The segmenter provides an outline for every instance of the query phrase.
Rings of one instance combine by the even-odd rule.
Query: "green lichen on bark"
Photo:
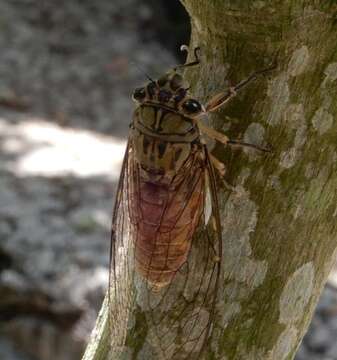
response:
[[[132,359],[135,360],[137,359],[137,355],[144,345],[148,333],[146,321],[146,315],[138,308],[135,314],[135,323],[133,327],[132,325],[132,330],[128,335],[126,339],[126,346],[133,350],[132,353],[133,351]]]
[[[226,180],[237,188],[232,193],[219,188],[222,221],[224,229],[223,244],[225,261],[217,310],[217,321],[204,358],[234,360],[292,360],[309,323],[316,303],[336,254],[337,240],[337,168],[337,104],[334,100],[337,94],[337,28],[336,23],[337,5],[331,1],[310,1],[182,0],[191,17],[192,30],[191,47],[201,46],[201,67],[188,69],[187,76],[191,83],[194,95],[204,101],[228,86],[228,79],[233,85],[253,72],[266,67],[277,60],[277,69],[245,89],[226,108],[209,117],[210,125],[233,138],[243,138],[255,142],[272,145],[274,153],[266,155],[244,150],[233,150],[218,144],[212,152],[227,166]],[[130,329],[127,342],[128,348],[120,359],[159,359],[149,339],[151,327],[142,316],[144,309],[139,310],[139,320]],[[94,356],[89,359],[104,359]]]

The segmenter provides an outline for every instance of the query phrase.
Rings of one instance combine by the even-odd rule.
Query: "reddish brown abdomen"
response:
[[[202,168],[197,162],[194,166],[189,165],[187,174],[182,173],[186,170],[186,166],[181,169],[181,174],[177,175],[174,182],[170,185],[160,182],[152,183],[141,176],[134,204],[138,220],[137,238],[135,240],[135,251],[136,267],[139,273],[158,289],[169,284],[177,272],[186,260],[191,246],[191,241],[197,227],[203,206],[204,196],[203,192],[204,186],[204,178]]]

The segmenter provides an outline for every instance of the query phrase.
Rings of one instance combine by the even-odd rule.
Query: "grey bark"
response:
[[[337,237],[336,218],[337,214],[336,167],[337,104],[334,100],[337,92],[336,5],[328,1],[283,1],[277,2],[251,1],[186,0],[183,3],[191,16],[192,30],[191,47],[200,46],[202,50],[202,63],[199,69],[190,69],[187,75],[195,95],[204,101],[214,94],[228,87],[228,81],[234,84],[254,71],[268,66],[277,58],[278,68],[266,79],[260,79],[239,94],[231,104],[210,117],[210,125],[235,139],[242,137],[247,142],[262,144],[271,143],[273,148],[273,155],[266,156],[243,150],[234,150],[217,145],[213,152],[227,167],[226,180],[236,188],[232,193],[219,188],[224,253],[223,280],[218,307],[218,321],[204,359],[246,360],[251,359],[289,360],[293,358],[308,325],[332,264],[336,257]],[[148,350],[149,345],[146,332],[140,342],[130,341],[122,359],[156,359],[155,349]],[[105,359],[107,354],[99,351],[106,341],[97,336],[88,348],[96,347],[95,355],[86,355],[84,359]]]

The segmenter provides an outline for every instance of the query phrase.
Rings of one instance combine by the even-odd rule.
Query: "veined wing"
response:
[[[198,220],[198,225],[193,236],[187,259],[183,266],[177,272],[169,285],[154,293],[151,285],[144,286],[142,296],[142,307],[145,311],[149,330],[148,338],[151,344],[157,351],[154,359],[177,360],[192,360],[201,359],[214,326],[216,303],[218,297],[222,252],[221,227],[217,195],[215,174],[206,147],[200,155],[204,159],[203,166],[194,164],[185,175],[181,188],[189,189],[185,198],[185,202],[181,202],[181,208],[189,207],[196,191],[200,191],[198,205],[201,209]],[[200,186],[191,186],[191,179],[194,179],[194,185],[200,182]],[[177,192],[175,196],[179,196]]]
[[[109,285],[108,291],[109,307],[109,317],[111,348],[111,352],[116,356],[123,351],[127,330],[127,324],[133,304],[133,256],[135,227],[130,220],[131,219],[130,198],[134,184],[135,179],[131,176],[134,171],[134,165],[132,149],[128,140],[116,193],[115,205],[113,210],[111,231],[110,254]]]
[[[178,181],[179,186],[174,187],[174,191],[162,196],[161,210],[157,220],[147,218],[143,204],[148,189],[143,186],[139,175],[140,171],[132,157],[132,147],[129,142],[124,161],[114,211],[112,231],[112,257],[110,275],[110,290],[111,322],[113,346],[122,346],[126,335],[127,321],[136,307],[143,315],[141,324],[136,320],[129,339],[145,338],[144,332],[148,331],[146,338],[156,354],[154,359],[199,359],[207,343],[214,320],[214,315],[217,296],[221,262],[221,229],[216,191],[215,175],[205,147],[186,163]],[[187,247],[186,258],[173,275],[167,286],[156,288],[156,281],[160,281],[166,276],[164,263],[168,264],[175,252],[165,242],[172,242],[182,234],[186,234],[186,229],[194,233]],[[136,275],[137,245],[147,246],[141,238],[143,225],[151,222],[157,226],[155,234],[149,237],[154,244],[146,248],[148,263]],[[192,209],[199,212],[193,226],[186,220]],[[157,269],[156,278],[149,275],[153,268]],[[211,207],[211,222],[207,210],[208,202]],[[135,299],[135,288],[137,295]]]

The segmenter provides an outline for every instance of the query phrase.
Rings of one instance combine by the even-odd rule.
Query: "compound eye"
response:
[[[135,100],[140,101],[144,99],[146,95],[146,93],[145,88],[138,88],[134,90],[133,97]]]
[[[188,100],[184,102],[182,106],[185,111],[190,114],[197,113],[199,113],[202,109],[202,108],[199,102],[195,100],[191,99],[188,99]]]

